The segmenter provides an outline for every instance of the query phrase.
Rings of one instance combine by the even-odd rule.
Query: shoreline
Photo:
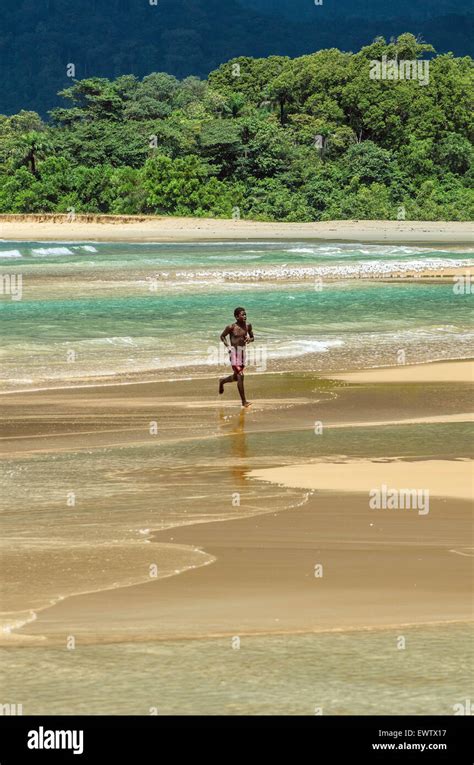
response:
[[[353,383],[414,382],[474,382],[474,358],[454,358],[445,360],[424,361],[413,364],[373,367],[360,370],[342,370],[329,373],[310,370],[285,369],[260,372],[249,371],[249,376],[253,379],[270,375],[281,376],[289,374],[297,374],[312,375],[318,379],[332,381],[330,380]],[[107,380],[101,381],[97,379],[83,380],[67,385],[24,388],[0,390],[0,397],[81,390],[111,389],[124,387],[211,380],[215,380],[220,375],[220,371],[216,374],[205,373],[191,376],[185,371],[182,376],[146,379],[128,379],[119,381]],[[169,367],[171,372],[178,368]],[[225,403],[219,400],[220,406]],[[414,372],[414,378],[409,377]]]
[[[271,240],[293,239],[331,241],[407,244],[431,244],[474,245],[474,228],[471,222],[395,221],[346,220],[300,223],[266,222],[243,220],[142,216],[79,215],[70,221],[67,214],[8,215],[3,213],[0,217],[0,238],[9,241],[50,241],[63,240],[74,241],[147,242],[152,243],[204,241],[234,241],[250,239]]]
[[[453,553],[460,551],[438,540],[441,531],[453,511],[458,521],[456,548],[460,549],[470,523],[469,502],[453,500],[448,509],[442,499],[433,498],[434,511],[426,518],[406,514],[374,515],[361,495],[324,493],[313,495],[305,506],[239,519],[199,523],[151,533],[151,541],[194,545],[215,558],[213,563],[157,581],[83,595],[73,595],[38,614],[37,619],[18,631],[17,637],[44,638],[42,645],[63,644],[64,634],[75,634],[78,642],[98,644],[208,638],[233,635],[264,635],[381,630],[397,625],[447,624],[472,621],[469,576],[472,558]],[[326,573],[320,581],[313,576],[314,563],[322,560]],[[372,519],[374,542],[367,541],[368,518]],[[419,524],[414,540],[407,545],[404,538],[413,536],[412,523]]]
[[[366,625],[359,625],[339,627],[323,627],[319,628],[287,630],[283,629],[240,631],[239,637],[253,638],[262,637],[297,636],[375,632],[379,632],[403,628],[415,628],[444,627],[452,625],[474,625],[474,615],[469,617],[449,619],[437,619],[429,621],[420,621],[400,622]],[[203,641],[234,637],[235,630],[220,632],[206,632],[205,634],[185,635],[179,633],[162,635],[141,635],[108,637],[102,641],[81,635],[81,646],[90,646],[156,643]],[[11,632],[12,640],[0,637],[0,649],[17,648],[21,649],[42,648],[53,648],[63,644],[63,641],[57,642],[46,637],[30,635],[24,635],[22,640],[15,641],[15,637],[20,639],[21,633]],[[129,585],[133,587],[138,585]]]
[[[215,558],[212,563],[153,582],[121,586],[81,595],[73,594],[38,613],[35,620],[12,632],[5,645],[32,644],[29,640],[44,636],[43,646],[59,641],[72,632],[85,642],[98,643],[209,638],[220,635],[289,634],[390,628],[394,625],[463,622],[473,619],[468,606],[470,550],[465,546],[469,538],[470,505],[459,493],[457,472],[447,479],[455,490],[433,492],[429,515],[406,511],[374,513],[356,487],[338,479],[333,491],[305,485],[300,493],[310,492],[302,506],[270,507],[256,514],[221,518],[199,516],[163,530],[150,527],[149,542],[189,546]],[[40,437],[44,448],[53,439],[52,451],[101,447],[100,438],[115,411],[130,412],[134,419],[132,431],[111,433],[106,443],[123,446],[144,440],[139,424],[149,411],[159,418],[158,404],[171,412],[177,408],[195,420],[203,406],[220,407],[206,386],[192,399],[187,380],[174,389],[173,400],[166,396],[173,387],[135,383],[135,388],[123,390],[123,386],[89,386],[87,391],[40,392],[34,397],[14,393],[7,402],[6,417],[19,418],[26,429],[16,436],[27,446],[24,457],[35,456],[34,443]],[[328,428],[383,426],[419,419],[420,423],[467,422],[466,410],[452,401],[439,411],[437,393],[422,418],[421,402],[400,412],[396,386],[381,410],[371,404],[369,413],[350,403],[351,391],[363,391],[365,381],[340,387],[340,401],[327,400],[320,411]],[[271,402],[257,397],[246,428],[192,436],[202,438],[226,436],[239,457],[232,472],[239,488],[260,483],[251,479],[254,460],[248,460],[244,434],[268,432],[268,416],[282,400],[280,392]],[[444,457],[421,458],[417,453],[406,462],[395,463],[403,486],[404,466],[411,470],[411,486],[427,486],[450,468],[466,470],[467,460]],[[440,368],[451,370],[441,378],[462,390],[473,361],[424,363],[392,372],[406,371],[422,391],[427,379],[438,379]],[[294,389],[294,413],[286,415],[292,428],[308,422],[313,404],[306,402],[304,389]],[[78,420],[73,431],[62,430],[69,418],[76,421],[85,408],[99,421],[94,430],[77,437]],[[322,557],[331,572],[326,588],[314,590],[313,566]],[[273,467],[261,468],[266,486],[270,472],[276,484],[292,466],[274,456]],[[366,457],[371,472],[387,470],[387,458]],[[314,474],[314,462],[302,458],[305,472]],[[348,460],[337,463],[336,473],[348,468]],[[39,406],[45,417],[37,421],[34,410]],[[428,470],[430,460],[438,460],[435,472]],[[164,433],[170,444],[176,433],[171,430]]]

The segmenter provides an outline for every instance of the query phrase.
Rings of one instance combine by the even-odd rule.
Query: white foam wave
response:
[[[253,260],[258,258],[263,257],[264,253],[254,254],[249,252],[248,254],[241,253],[237,253],[229,255],[208,256],[206,260],[218,260],[220,261],[229,260],[233,261],[238,260]],[[258,251],[254,251],[255,253]]]
[[[32,248],[32,254],[37,256],[60,255],[73,255],[72,251],[68,248],[64,247],[50,247],[46,248]]]
[[[36,611],[30,610],[14,618],[9,617],[6,621],[0,613],[0,635],[5,636],[9,636],[13,630],[18,629],[36,620],[37,616]]]
[[[277,350],[269,349],[269,357],[273,358],[296,357],[311,353],[326,353],[332,348],[344,346],[345,342],[339,339],[329,340],[299,339],[286,344],[282,344]]]
[[[416,256],[425,257],[443,255],[452,255],[454,251],[448,250],[402,245],[368,245],[346,244],[342,243],[332,245],[326,244],[310,246],[308,245],[295,245],[281,251],[289,254],[310,255],[315,257],[342,258],[347,258],[377,256],[380,258],[398,258],[408,256]],[[462,250],[470,254],[472,250]]]
[[[318,249],[319,248],[292,247],[294,248],[287,249],[283,251],[286,253],[300,253],[315,254],[319,254]]]
[[[21,252],[18,250],[8,250],[6,251],[0,252],[0,258],[21,258],[22,256]]]
[[[106,343],[114,345],[119,345],[136,346],[137,344],[136,339],[130,337],[118,336],[113,337],[99,338],[94,342],[102,343],[106,342]]]

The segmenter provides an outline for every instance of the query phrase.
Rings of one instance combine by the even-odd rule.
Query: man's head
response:
[[[237,321],[246,321],[246,312],[245,308],[239,307],[237,307],[234,311],[234,317],[235,317]]]

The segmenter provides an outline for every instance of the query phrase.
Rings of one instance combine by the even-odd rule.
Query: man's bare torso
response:
[[[234,347],[242,347],[246,345],[246,341],[248,333],[248,325],[243,326],[238,323],[234,323],[228,327],[231,345]]]

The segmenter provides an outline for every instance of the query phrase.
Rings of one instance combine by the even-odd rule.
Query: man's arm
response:
[[[249,324],[247,330],[248,334],[247,343],[254,342],[255,338],[254,339],[253,329],[251,324]]]
[[[220,339],[229,350],[231,348],[230,347],[226,339],[231,333],[232,328],[231,325],[228,325],[221,334]]]

